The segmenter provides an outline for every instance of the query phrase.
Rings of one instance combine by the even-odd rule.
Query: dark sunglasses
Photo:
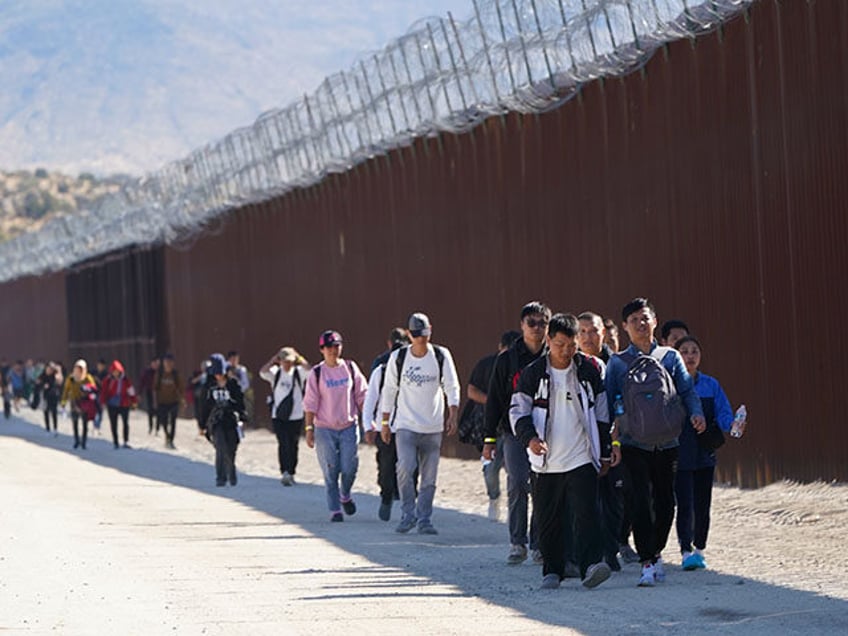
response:
[[[545,327],[548,325],[548,321],[544,319],[538,319],[528,318],[524,320],[528,327],[532,328],[541,327]]]

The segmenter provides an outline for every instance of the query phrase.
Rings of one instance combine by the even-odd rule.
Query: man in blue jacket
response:
[[[666,442],[646,444],[623,432],[614,444],[620,443],[623,463],[630,473],[632,488],[632,518],[634,538],[642,567],[638,586],[649,587],[666,579],[661,554],[667,542],[675,511],[674,485],[679,443],[676,435]],[[707,427],[700,402],[679,352],[669,347],[659,347],[654,338],[657,321],[654,306],[646,298],[636,298],[625,305],[622,311],[622,325],[632,343],[626,350],[613,356],[609,361],[605,381],[607,397],[615,404],[619,404],[625,392],[626,377],[631,366],[641,356],[650,356],[658,360],[671,378],[688,417],[683,426],[691,425],[699,434]],[[628,413],[616,413],[616,429],[620,429],[622,417]]]

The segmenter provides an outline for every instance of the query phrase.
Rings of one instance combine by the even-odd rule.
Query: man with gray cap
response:
[[[429,318],[424,313],[414,313],[409,317],[408,326],[412,344],[401,348],[392,353],[386,366],[384,390],[381,399],[381,438],[388,444],[394,431],[397,450],[397,480],[401,498],[402,517],[395,531],[404,534],[417,525],[419,534],[437,534],[431,519],[443,432],[451,435],[456,433],[460,386],[451,353],[447,348],[430,343],[432,328]],[[415,471],[419,473],[420,485],[416,502]],[[448,405],[448,414],[445,420],[445,401]]]
[[[298,459],[298,445],[302,429],[304,416],[303,401],[308,373],[307,362],[293,347],[283,347],[259,369],[259,375],[272,386],[271,409],[273,429],[278,442],[278,457],[282,485],[289,487],[293,485]]]

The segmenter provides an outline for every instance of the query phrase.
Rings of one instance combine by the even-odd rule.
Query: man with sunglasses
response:
[[[511,547],[506,561],[510,564],[519,564],[527,560],[529,495],[530,491],[530,464],[524,445],[514,436],[509,420],[509,405],[521,371],[528,365],[545,354],[545,339],[547,326],[551,316],[551,309],[537,300],[523,306],[520,316],[520,326],[522,337],[497,356],[491,377],[485,410],[483,457],[492,460],[499,437],[503,437],[504,463],[507,471],[508,523]],[[536,563],[541,562],[541,554],[538,550],[536,529],[531,517],[529,540],[529,545]]]

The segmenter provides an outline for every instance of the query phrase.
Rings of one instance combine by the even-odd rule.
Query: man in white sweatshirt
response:
[[[381,403],[381,438],[388,444],[394,431],[397,450],[397,477],[401,500],[402,517],[395,532],[406,533],[417,525],[419,534],[437,534],[431,520],[443,431],[448,435],[456,433],[460,386],[452,356],[447,348],[430,344],[432,329],[429,318],[424,313],[413,313],[409,319],[408,326],[412,344],[392,352],[386,367],[386,374]],[[420,485],[416,502],[415,478],[416,468],[419,474]],[[448,407],[448,414],[445,420],[445,401]]]

